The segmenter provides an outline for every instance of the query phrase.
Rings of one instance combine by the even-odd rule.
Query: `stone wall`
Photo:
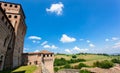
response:
[[[22,9],[22,6],[19,4],[4,2],[0,2],[1,4],[2,9],[4,10],[6,15],[7,15],[8,18],[15,30],[14,33],[15,31],[15,43],[13,55],[13,67],[16,67],[21,65],[22,57],[24,43],[24,39],[26,32],[26,27],[27,29],[25,22],[25,17],[24,13]]]
[[[13,62],[12,61],[12,53],[9,52],[11,52],[15,49],[13,47],[14,45],[12,41],[14,41],[14,37],[11,36],[14,35],[14,28],[13,28],[11,23],[9,21],[7,17],[1,7],[0,8],[0,70],[3,70],[3,68],[7,68],[8,67],[6,66],[11,67]],[[8,53],[10,53],[9,56],[8,58]],[[8,63],[5,62],[6,60],[7,62]]]
[[[64,70],[60,70],[57,72],[55,73],[79,73],[80,70],[78,69],[62,69]]]

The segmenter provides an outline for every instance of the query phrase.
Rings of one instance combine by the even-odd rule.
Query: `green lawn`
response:
[[[22,66],[16,69],[12,70],[1,71],[0,73],[33,73],[37,68],[37,67],[32,65],[30,66]]]

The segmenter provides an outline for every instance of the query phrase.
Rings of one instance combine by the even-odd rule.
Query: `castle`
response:
[[[23,53],[24,39],[26,32],[27,27],[25,21],[25,15],[23,11],[22,6],[20,4],[5,2],[0,2],[0,71],[4,69],[10,69],[15,68],[24,64],[25,65],[39,65],[43,66],[44,65],[47,70],[51,73],[54,73],[53,68],[54,57],[53,53],[51,53],[47,51],[45,51],[45,50],[38,53]]]

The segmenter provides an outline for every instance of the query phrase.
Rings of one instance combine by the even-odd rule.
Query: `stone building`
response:
[[[14,44],[15,34],[14,33],[14,29],[12,25],[4,12],[0,6],[0,70],[8,68],[12,68],[13,62],[13,58]]]
[[[33,53],[23,53],[23,64],[26,65],[37,65],[43,67],[44,70],[42,71],[47,71],[47,69],[49,73],[54,73],[54,69],[53,71],[54,67],[53,65],[54,61],[54,53],[52,53],[46,50],[44,50],[39,52]]]
[[[0,70],[7,69],[9,69],[17,67],[21,65],[22,59],[22,58],[24,39],[26,32],[26,27],[27,29],[25,22],[25,16],[21,5],[20,4],[16,4],[7,2],[1,2],[0,0]]]
[[[26,27],[27,29],[25,22],[25,16],[21,5],[19,4],[12,3],[6,2],[0,2],[1,4],[1,6],[7,16],[7,17],[11,23],[14,29],[15,35],[15,43],[13,55],[13,67],[16,67],[21,65],[22,57],[24,43],[24,39],[26,32]]]

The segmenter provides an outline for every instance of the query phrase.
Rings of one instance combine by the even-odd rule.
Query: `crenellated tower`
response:
[[[1,4],[1,6],[7,16],[15,30],[14,33],[15,31],[15,43],[13,55],[13,67],[16,67],[21,65],[22,60],[22,56],[24,43],[24,38],[26,33],[26,29],[27,27],[25,23],[25,16],[21,5],[19,4],[12,3],[6,2],[0,2]]]

